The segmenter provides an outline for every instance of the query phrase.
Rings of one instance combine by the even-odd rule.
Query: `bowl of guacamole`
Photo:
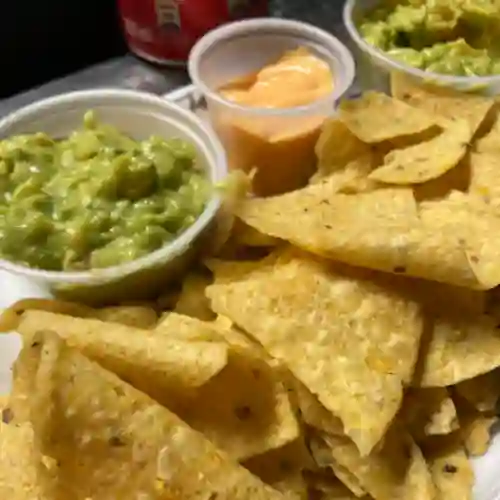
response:
[[[227,171],[224,153],[216,137],[192,114],[161,98],[140,92],[105,89],[71,93],[44,100],[17,111],[0,122],[0,267],[43,283],[56,295],[96,303],[141,299],[153,295],[187,265],[196,251],[199,238],[209,229],[221,202],[214,186],[225,178]]]
[[[417,0],[377,0],[347,0],[344,9],[344,22],[358,50],[360,86],[388,90],[388,75],[392,72],[403,72],[425,83],[454,88],[455,90],[476,92],[488,95],[500,94],[500,11],[496,0],[449,0],[445,1]]]

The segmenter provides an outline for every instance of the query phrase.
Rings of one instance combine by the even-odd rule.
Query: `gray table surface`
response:
[[[60,79],[48,83],[23,93],[0,101],[0,117],[18,108],[40,99],[70,91],[101,87],[121,88],[142,90],[158,94],[164,94],[189,82],[187,75],[182,69],[161,68],[145,63],[131,55],[127,55],[88,68]],[[335,34],[344,41],[348,40],[341,21],[342,0],[270,0],[272,14],[278,17],[294,18],[315,24]]]

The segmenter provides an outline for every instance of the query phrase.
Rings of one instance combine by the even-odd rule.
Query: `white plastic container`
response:
[[[271,130],[277,135],[287,136],[304,127],[304,123],[310,124],[310,129],[318,128],[325,119],[334,112],[335,103],[343,96],[352,84],[355,74],[354,61],[348,49],[334,36],[309,24],[288,20],[264,18],[237,22],[225,25],[210,32],[197,43],[191,52],[188,64],[189,73],[195,87],[206,99],[209,117],[227,151],[229,167],[250,170],[257,167],[257,180],[261,171],[270,170],[287,155],[269,149],[265,154],[257,154],[267,146],[258,137],[254,146],[248,136],[259,136],[260,130]],[[303,46],[330,65],[334,80],[334,89],[331,94],[308,105],[282,109],[245,107],[225,99],[217,91],[225,84],[240,77],[251,74],[276,61],[286,52]],[[283,172],[272,181],[281,192],[296,188],[288,183],[294,180],[294,168],[291,164],[288,172]],[[235,132],[230,126],[234,123],[244,123],[246,130],[253,130],[248,134]],[[295,155],[292,161],[299,165],[303,160]],[[269,165],[264,165],[269,157],[273,158]]]
[[[344,24],[355,45],[357,63],[357,81],[362,91],[369,90],[377,90],[388,93],[390,89],[390,79],[391,73],[402,73],[419,83],[441,87],[446,87],[463,92],[473,92],[483,95],[492,96],[500,94],[500,75],[484,77],[472,77],[445,75],[423,70],[406,65],[388,56],[382,51],[366,42],[357,29],[357,25],[362,18],[380,4],[381,0],[347,0],[344,6],[343,15]]]
[[[115,126],[121,131],[138,140],[144,139],[153,134],[166,138],[179,137],[193,143],[198,150],[199,162],[205,166],[209,178],[215,185],[227,176],[226,154],[214,132],[192,113],[165,99],[141,92],[112,89],[96,89],[65,94],[40,101],[14,112],[0,121],[0,139],[13,135],[43,131],[54,137],[64,137],[80,126],[85,112],[90,109],[95,110],[101,121]],[[156,294],[190,262],[190,258],[196,253],[196,243],[204,231],[208,229],[221,204],[216,191],[197,221],[176,239],[155,252],[129,263],[113,267],[82,272],[58,272],[38,270],[0,259],[0,268],[33,281],[43,288],[58,296],[95,303],[143,299]]]

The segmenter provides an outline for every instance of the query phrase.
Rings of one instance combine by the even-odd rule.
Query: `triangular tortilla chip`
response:
[[[414,184],[420,184],[437,178],[456,167],[466,152],[468,144],[472,137],[472,133],[469,124],[464,120],[458,120],[448,122],[441,134],[427,141],[423,142],[400,149],[394,149],[385,156],[383,165],[372,172],[368,178],[389,184],[399,184],[403,185]]]
[[[391,92],[394,97],[412,106],[422,110],[451,120],[458,119],[462,119],[467,121],[471,127],[472,133],[476,132],[483,122],[486,116],[494,104],[493,99],[476,95],[458,92],[450,89],[431,87],[418,84],[402,73],[394,73],[391,77]]]
[[[134,499],[142,496],[154,499],[184,498],[193,500],[212,495],[222,499],[283,499],[282,495],[266,485],[213,446],[204,436],[193,430],[172,413],[95,363],[69,347],[55,334],[39,332],[25,349],[35,354],[26,359],[36,364],[28,372],[36,374],[31,384],[36,390],[31,396],[31,414],[36,436],[41,445],[41,451],[58,461],[58,483],[69,499],[82,500],[88,498],[113,498]]]
[[[323,435],[325,442],[329,445],[333,458],[351,472],[359,481],[363,489],[373,497],[383,499],[434,500],[434,488],[423,456],[419,448],[405,432],[405,431],[396,424],[388,433],[380,450],[376,450],[369,457],[361,457],[356,447],[350,440],[344,437]]]
[[[239,207],[237,216],[262,232],[286,240],[313,253],[353,265],[479,289],[489,289],[500,283],[500,255],[496,250],[500,245],[500,220],[489,206],[464,194],[454,193],[447,199],[423,203],[418,207],[411,189],[383,189],[361,194],[337,194],[332,179],[328,178],[320,183],[274,198],[245,200]]]
[[[435,116],[416,108],[410,106],[401,101],[392,98],[382,93],[374,92],[365,92],[362,97],[354,100],[343,100],[338,109],[339,117],[348,129],[361,140],[366,143],[375,143],[398,137],[412,135],[437,127],[438,123]]]
[[[228,317],[258,340],[273,357],[284,362],[297,379],[316,395],[324,406],[342,420],[345,432],[355,441],[363,455],[369,453],[382,438],[401,403],[403,386],[411,380],[422,328],[420,306],[392,288],[353,269],[340,271],[328,262],[299,252],[285,250],[274,265],[263,263],[262,267],[233,283],[219,282],[216,272],[216,282],[206,290],[215,311]]]
[[[0,498],[7,500],[53,500],[52,481],[52,472],[47,468],[35,441],[32,427],[28,423],[17,425],[12,424],[8,425],[0,421]]]
[[[143,330],[113,323],[107,323],[97,320],[76,318],[43,311],[27,311],[23,315],[18,326],[19,333],[28,339],[39,330],[48,330],[53,331],[66,340],[68,344],[77,348],[90,357],[153,397],[160,397],[163,391],[172,392],[199,387],[211,379],[226,366],[228,357],[228,346],[222,342],[183,342],[153,330]]]
[[[226,450],[234,459],[243,460],[283,446],[297,438],[299,434],[299,427],[281,373],[270,365],[268,357],[263,355],[263,349],[259,348],[243,335],[226,326],[222,327],[220,322],[206,322],[173,313],[164,318],[159,327],[165,335],[184,340],[202,338],[207,341],[226,341],[231,347],[227,365],[219,374],[193,394],[186,396],[181,394],[164,400],[164,404],[186,421],[189,425],[203,433],[220,448]]]
[[[420,353],[421,372],[414,383],[422,387],[442,387],[454,385],[465,380],[473,378],[488,372],[500,366],[500,331],[497,326],[497,320],[488,316],[467,317],[449,316],[433,316],[431,329],[429,335],[429,342]]]

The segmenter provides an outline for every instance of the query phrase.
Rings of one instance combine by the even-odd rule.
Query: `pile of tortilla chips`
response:
[[[13,392],[1,401],[0,498],[43,500],[90,499],[291,500],[471,500],[474,478],[469,458],[486,452],[497,417],[497,402],[500,395],[500,187],[500,114],[495,103],[489,99],[429,90],[395,76],[393,97],[372,93],[340,106],[338,116],[326,123],[317,146],[318,172],[306,188],[272,198],[244,198],[226,207],[224,239],[198,269],[193,268],[176,290],[168,290],[156,302],[98,308],[56,301],[26,300],[14,305],[0,316],[0,331],[18,330],[24,347],[13,369]]]

